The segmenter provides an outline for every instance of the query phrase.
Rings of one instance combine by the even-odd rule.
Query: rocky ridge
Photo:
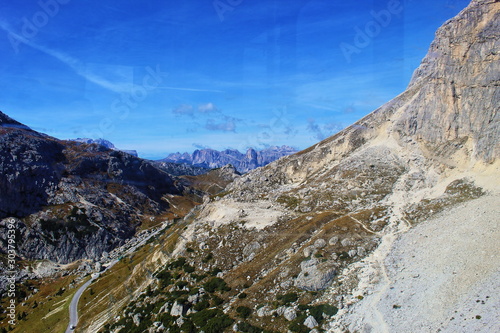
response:
[[[203,194],[185,187],[182,181],[157,168],[151,163],[126,153],[99,145],[59,140],[34,131],[0,112],[1,125],[0,130],[0,210],[1,228],[6,228],[7,219],[15,218],[18,232],[18,254],[25,259],[48,259],[64,264],[81,258],[98,259],[103,252],[108,252],[120,245],[142,227],[157,224],[165,220],[181,217],[201,199]],[[2,233],[1,250],[6,251],[6,233]]]
[[[204,168],[218,168],[230,164],[234,166],[239,172],[244,173],[259,167],[264,166],[280,158],[297,152],[295,148],[285,146],[279,147],[271,147],[258,151],[252,148],[248,149],[245,155],[237,150],[229,149],[221,151],[217,151],[212,149],[207,149],[195,150],[192,154],[186,153],[177,153],[171,154],[160,162],[168,162],[186,164]]]

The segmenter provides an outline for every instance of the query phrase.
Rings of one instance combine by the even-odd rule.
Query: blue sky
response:
[[[437,28],[468,5],[468,1],[456,0],[374,0],[344,1],[318,0],[195,0],[188,1],[154,0],[132,1],[23,0],[1,2],[0,17],[0,110],[37,130],[62,139],[82,137],[106,138],[121,149],[137,149],[141,157],[156,159],[175,151],[190,152],[200,147],[245,149],[249,147],[263,148],[270,145],[288,145],[303,149],[337,132],[404,91],[414,70],[425,55]]]

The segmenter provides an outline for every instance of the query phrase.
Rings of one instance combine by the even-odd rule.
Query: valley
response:
[[[251,170],[245,168],[256,163],[256,154],[241,170],[230,164],[206,171],[159,164],[98,145],[63,141],[41,134],[0,112],[1,175],[0,227],[6,230],[9,217],[15,219],[18,230],[18,313],[25,313],[11,332],[62,332],[75,325],[74,333],[194,332],[215,333],[226,332],[306,332],[495,332],[500,330],[498,273],[500,157],[499,75],[500,71],[500,2],[493,0],[473,0],[467,8],[439,28],[428,52],[404,92],[345,129],[304,150],[284,156]],[[69,309],[72,297],[86,283],[78,303],[78,321],[69,318]],[[170,157],[191,159],[188,164],[207,169],[213,165],[196,165],[192,156],[178,155]],[[6,253],[6,237],[0,238],[1,252]],[[3,254],[1,269],[6,270]]]

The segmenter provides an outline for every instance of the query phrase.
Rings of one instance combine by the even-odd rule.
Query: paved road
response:
[[[68,333],[72,332],[78,321],[78,310],[77,308],[79,300],[81,296],[85,290],[94,280],[94,278],[91,278],[91,279],[78,289],[73,298],[71,302],[69,310],[70,312],[70,320],[67,330],[66,328],[66,333]]]
[[[73,332],[78,322],[78,309],[77,309],[80,298],[87,287],[96,279],[100,276],[100,274],[105,272],[115,265],[120,260],[112,260],[108,265],[104,271],[100,273],[96,273],[92,274],[92,278],[79,288],[73,297],[70,306],[69,310],[69,314],[70,318],[68,326],[65,333],[69,333]],[[124,256],[136,251],[139,247],[145,244],[149,239],[157,234],[161,231],[166,228],[167,225],[164,225],[163,227],[156,231],[152,233],[146,238],[142,241],[130,249],[125,253],[121,256]]]

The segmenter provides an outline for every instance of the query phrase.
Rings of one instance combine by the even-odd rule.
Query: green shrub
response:
[[[210,307],[210,302],[207,300],[203,300],[199,302],[195,304],[194,303],[193,309],[197,311],[201,311]]]
[[[188,264],[187,264],[183,266],[184,271],[187,273],[193,273],[195,270],[196,269],[192,266]]]
[[[168,267],[170,269],[183,268],[183,267],[186,263],[187,258],[181,257],[171,263],[170,264]]]
[[[202,275],[196,274],[191,274],[191,277],[196,281],[198,282],[202,280],[208,276],[207,274],[200,274]]]
[[[240,317],[244,318],[248,318],[251,315],[252,311],[249,307],[243,306],[239,306],[236,310],[236,311]]]
[[[196,328],[196,327],[193,322],[189,320],[185,320],[183,324],[181,326],[181,330],[186,333],[195,333],[199,331]]]
[[[238,298],[243,299],[247,297],[247,294],[243,292],[239,294],[238,297]]]
[[[216,291],[220,291],[222,292],[226,291],[230,291],[231,289],[222,278],[214,277],[208,281],[203,284],[204,289],[208,292],[212,293]]]
[[[220,297],[216,295],[213,295],[212,297],[212,301],[214,305],[214,306],[218,306],[224,303],[224,300]]]
[[[347,260],[349,259],[349,255],[345,250],[344,252],[338,253],[338,258],[341,260]]]
[[[199,293],[199,288],[194,288],[189,291],[189,295],[194,295]]]
[[[203,310],[190,315],[191,318],[194,324],[198,327],[202,327],[207,323],[209,319],[223,314],[222,310],[218,309],[205,309]]]
[[[214,254],[210,253],[204,258],[203,258],[202,262],[205,263],[207,263],[213,259],[213,255]]]
[[[334,315],[338,312],[338,308],[334,306],[327,304],[322,304],[318,305],[312,306],[308,309],[310,310],[310,314],[314,317],[319,324],[321,324],[324,318],[323,314],[325,314],[329,316],[333,316]]]
[[[241,322],[239,323],[238,323],[237,327],[239,331],[247,333],[263,333],[263,330],[260,328],[253,326],[250,324],[246,322]]]
[[[188,291],[184,290],[174,290],[169,294],[171,299],[174,300],[184,299],[186,297],[184,296],[188,294]]]
[[[202,329],[205,333],[219,333],[224,332],[225,329],[233,324],[234,320],[225,314],[220,316],[210,319],[207,323]]]
[[[293,292],[292,293],[288,293],[284,295],[279,295],[277,296],[277,300],[281,302],[284,305],[295,302],[298,300],[298,294]]]
[[[163,270],[156,274],[156,278],[158,278],[160,282],[160,286],[161,288],[165,288],[167,286],[172,284],[172,277],[171,273],[167,270]]]
[[[303,324],[306,318],[307,318],[307,314],[303,313],[298,313],[296,318],[289,324],[289,330],[293,332],[304,333],[309,332],[309,329],[304,325]]]
[[[181,289],[182,289],[187,286],[188,286],[189,283],[186,281],[178,281],[176,284],[176,286],[180,288]]]

